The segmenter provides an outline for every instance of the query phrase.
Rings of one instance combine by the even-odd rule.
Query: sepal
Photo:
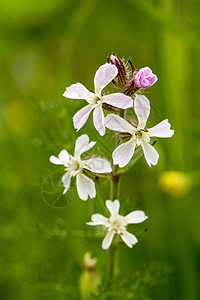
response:
[[[96,173],[92,172],[89,170],[84,168],[83,170],[83,174],[92,179],[93,181],[101,183],[106,183],[111,177],[111,173]]]

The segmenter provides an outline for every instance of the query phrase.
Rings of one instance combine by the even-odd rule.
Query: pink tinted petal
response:
[[[97,142],[93,142],[93,141],[89,143],[89,138],[87,134],[84,134],[79,137],[78,137],[76,141],[74,155],[75,155],[81,156],[81,154],[87,151],[93,147],[96,143]]]
[[[97,106],[94,110],[93,115],[93,119],[94,125],[97,130],[102,137],[105,133],[105,124],[103,111],[101,106]]]
[[[166,119],[164,120],[155,126],[150,129],[148,129],[148,133],[150,137],[161,137],[165,138],[170,137],[174,134],[174,130],[170,130],[171,125],[168,121],[168,119]]]
[[[148,78],[151,84],[150,86],[152,86],[158,79],[156,75],[153,75],[149,78]]]
[[[136,144],[134,140],[131,138],[129,141],[123,144],[122,144],[116,148],[112,154],[113,160],[113,162],[115,165],[118,164],[120,168],[123,167],[128,164],[128,163],[131,159],[134,153],[135,148]]]
[[[140,69],[139,73],[140,71],[140,75],[147,76],[145,77],[150,76],[153,74],[151,69],[149,67],[145,67],[141,69]]]
[[[150,103],[148,99],[143,95],[136,95],[136,96],[134,104],[134,109],[137,116],[139,122],[138,127],[143,129],[145,126],[150,113]]]
[[[147,78],[141,80],[141,85],[143,88],[147,88],[151,86],[151,83],[149,79]]]
[[[151,163],[153,165],[156,165],[158,161],[159,155],[155,148],[148,143],[143,141],[141,144],[141,146],[142,146],[145,158],[149,166],[151,167]]]
[[[111,231],[108,231],[102,243],[102,247],[104,250],[109,248],[112,242],[114,235],[115,234]]]
[[[118,70],[116,66],[112,64],[107,63],[103,65],[97,70],[97,71],[95,75],[94,80],[95,93],[100,97],[101,97],[101,93],[102,89],[106,86],[117,76],[118,72]]]
[[[137,87],[141,87],[141,80],[142,74],[144,71],[144,69],[149,69],[146,67],[141,69],[136,73],[136,74],[134,78],[134,82]]]
[[[71,86],[67,88],[63,95],[64,96],[67,98],[74,99],[87,99],[85,98],[89,97],[90,93],[81,83],[75,83],[77,84],[72,84]]]
[[[133,106],[133,102],[132,98],[128,96],[121,93],[116,93],[108,95],[102,97],[103,102],[104,102],[112,106],[120,108],[125,109],[129,108]]]
[[[141,69],[136,73],[134,80],[136,86],[140,88],[146,88],[152,86],[157,80],[158,79],[156,75],[152,73],[152,70],[150,68],[146,67],[145,67]]]
[[[114,114],[110,114],[106,116],[105,121],[105,126],[111,130],[117,131],[120,132],[127,132],[132,134],[134,128],[125,120],[119,116]]]
[[[141,85],[143,88],[147,88],[151,86],[157,81],[157,77],[156,75],[152,75],[151,77],[142,78],[140,81]]]
[[[74,125],[75,129],[79,130],[80,129],[81,129],[86,122],[89,116],[92,109],[91,105],[88,105],[86,106],[81,109],[74,115],[73,120]]]

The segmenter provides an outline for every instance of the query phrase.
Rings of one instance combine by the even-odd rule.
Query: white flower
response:
[[[120,204],[118,200],[114,200],[113,202],[110,200],[106,200],[106,205],[111,214],[110,218],[105,217],[100,214],[94,214],[91,218],[92,222],[86,224],[94,226],[99,225],[103,225],[107,228],[107,233],[102,243],[102,248],[104,249],[108,249],[111,244],[112,241],[115,234],[119,234],[124,242],[126,243],[128,247],[132,248],[132,246],[138,242],[137,238],[132,234],[127,231],[126,228],[128,224],[135,224],[140,223],[144,221],[148,218],[143,211],[134,211],[130,213],[126,216],[123,216],[119,215],[119,212]]]
[[[86,122],[89,116],[91,111],[94,109],[93,115],[93,119],[94,125],[100,135],[105,135],[105,127],[104,116],[102,106],[103,103],[106,103],[110,105],[115,107],[124,109],[129,108],[133,106],[133,102],[132,98],[121,93],[115,93],[108,95],[102,96],[101,92],[102,92],[103,88],[107,86],[116,76],[118,74],[118,70],[116,66],[112,64],[106,63],[99,68],[96,73],[94,79],[94,85],[95,91],[94,93],[89,91],[80,83],[73,84],[69,87],[68,87],[63,95],[67,98],[76,99],[84,99],[89,103],[75,114],[73,118],[74,126],[77,130],[81,129]]]
[[[128,132],[132,136],[129,141],[122,144],[115,149],[112,155],[114,164],[118,164],[120,167],[124,167],[131,159],[134,153],[136,146],[142,146],[145,158],[149,166],[156,165],[158,161],[159,155],[155,149],[150,143],[150,137],[160,137],[165,138],[170,137],[174,134],[174,130],[170,130],[171,126],[167,119],[164,120],[155,126],[148,130],[145,126],[150,113],[150,102],[145,96],[141,95],[137,95],[135,99],[134,105],[134,109],[138,119],[138,125],[132,124],[122,118],[118,116],[113,114],[109,114],[105,119],[107,129],[108,128],[120,132]]]
[[[77,189],[79,197],[83,200],[87,200],[89,195],[93,199],[96,195],[95,184],[93,180],[83,174],[83,170],[86,169],[91,171],[95,173],[110,173],[112,170],[110,164],[106,159],[100,158],[92,158],[82,159],[80,158],[81,154],[90,149],[97,143],[95,142],[89,142],[89,137],[85,134],[77,138],[75,148],[74,156],[70,155],[66,150],[62,150],[58,156],[58,158],[54,156],[50,156],[50,161],[55,164],[60,165],[64,165],[67,172],[63,175],[62,180],[63,184],[65,188],[63,194],[67,192],[70,186],[71,178],[72,177],[76,176]]]

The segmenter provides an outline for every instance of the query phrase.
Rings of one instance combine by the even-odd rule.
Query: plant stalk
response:
[[[118,249],[117,245],[112,243],[108,251],[108,285],[111,285],[114,277],[118,274]]]
[[[109,249],[108,250],[108,282],[109,286],[111,284],[113,279],[118,272],[118,248],[117,244],[112,243]],[[118,164],[113,167],[112,178],[111,176],[110,195],[110,199],[113,200],[119,199],[120,195],[120,182],[121,176],[122,174],[118,172],[119,168]],[[116,134],[116,148],[119,144],[119,140],[120,140],[119,134]]]

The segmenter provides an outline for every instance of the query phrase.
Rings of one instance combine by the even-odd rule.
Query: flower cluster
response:
[[[130,59],[128,61],[128,65],[123,61],[125,60],[121,60],[118,55],[114,54],[107,60],[112,64],[115,65],[118,69],[118,74],[114,80],[113,79],[113,84],[123,93],[127,95],[132,96],[135,92],[141,88],[147,88],[151,86],[157,81],[157,77],[156,75],[152,73],[151,69],[149,67],[145,67],[141,69],[138,71],[136,71],[134,66]]]
[[[93,120],[94,126],[101,136],[105,135],[107,127],[111,131],[116,131],[117,143],[112,155],[114,165],[118,165],[121,168],[127,165],[131,160],[137,148],[141,146],[147,163],[149,166],[157,164],[159,155],[151,142],[151,137],[159,137],[164,138],[171,137],[175,131],[170,129],[170,123],[166,119],[151,128],[146,127],[147,122],[150,112],[150,102],[145,96],[141,94],[143,90],[153,85],[157,80],[157,76],[153,74],[150,68],[146,67],[136,70],[130,59],[127,64],[114,53],[104,65],[100,66],[94,77],[94,91],[89,91],[85,86],[80,83],[73,84],[67,88],[63,95],[64,97],[72,99],[86,99],[87,105],[79,110],[73,117],[74,126],[77,131],[81,129],[87,121],[93,110]],[[81,158],[82,154],[92,148],[96,142],[89,142],[89,135],[83,134],[77,138],[75,146],[74,156],[70,155],[66,150],[62,150],[57,157],[53,156],[49,157],[51,162],[58,165],[63,165],[66,171],[62,178],[62,182],[64,187],[64,194],[68,191],[72,177],[76,177],[76,182],[78,194],[81,200],[85,200],[96,197],[95,183],[94,180],[95,176],[89,176],[88,172],[94,175],[101,174],[111,180],[115,180],[116,173],[116,167],[112,168],[110,163],[106,158],[94,157]],[[109,219],[99,214],[92,214],[92,222],[86,223],[89,225],[103,225],[106,231],[106,235],[102,244],[102,249],[108,249],[115,235],[119,235],[126,244],[131,247],[138,242],[137,238],[132,234],[127,231],[127,225],[132,224],[141,223],[147,219],[143,211],[136,211],[129,213],[126,217],[119,215],[119,210],[120,204],[118,199],[113,201],[107,200],[106,205],[111,215]],[[119,92],[109,94],[103,93],[104,88],[112,82]],[[126,118],[126,110],[133,107],[137,120],[130,120]]]

